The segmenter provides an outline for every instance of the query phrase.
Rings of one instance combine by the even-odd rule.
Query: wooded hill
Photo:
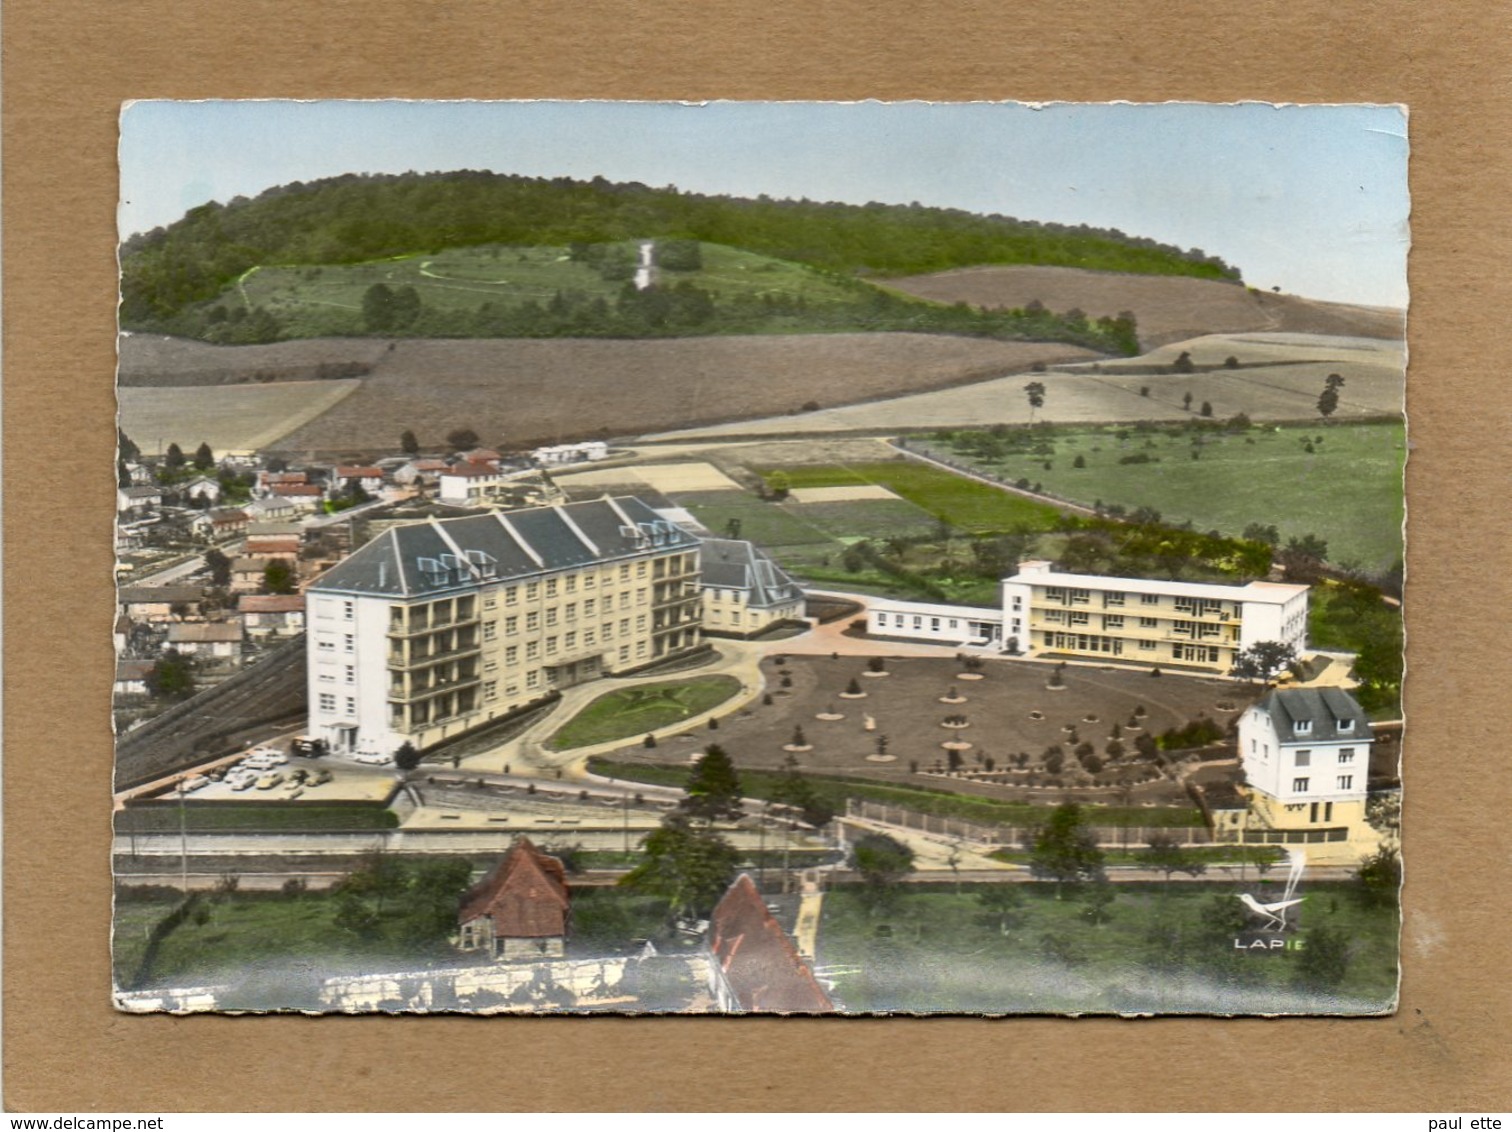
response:
[[[917,205],[847,204],[705,195],[604,180],[540,179],[476,171],[418,174],[356,174],[271,188],[256,198],[202,205],[168,228],[133,236],[122,245],[123,318],[127,324],[169,315],[189,303],[209,299],[248,268],[260,264],[351,263],[423,251],[490,243],[524,245],[607,243],[640,238],[686,238],[731,246],[844,274],[913,274],[983,263],[1053,264],[1122,272],[1183,275],[1239,281],[1239,272],[1216,258],[1107,230],[1049,224]]]

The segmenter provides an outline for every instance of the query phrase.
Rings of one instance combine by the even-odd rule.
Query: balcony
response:
[[[422,685],[414,685],[407,693],[401,688],[391,687],[388,698],[391,703],[412,703],[441,693],[478,686],[481,682],[481,677],[476,675],[448,680],[427,682]]]
[[[389,651],[388,666],[391,670],[415,670],[435,663],[468,655],[475,655],[481,652],[480,643],[474,642],[469,644],[439,651],[429,651],[423,654],[411,654],[407,659],[402,651]]]
[[[429,619],[423,624],[416,622],[407,625],[403,623],[390,625],[387,636],[392,639],[406,639],[445,629],[454,629],[478,624],[480,618],[475,614],[465,618],[445,618]]]

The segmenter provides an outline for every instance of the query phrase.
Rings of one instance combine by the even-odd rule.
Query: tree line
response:
[[[589,245],[652,237],[720,243],[847,274],[902,275],[987,263],[1053,265],[1147,274],[1185,275],[1240,283],[1240,271],[1198,249],[1182,249],[1112,229],[1053,224],[912,204],[850,204],[706,195],[604,180],[543,179],[481,171],[351,175],[274,187],[255,197],[200,205],[172,225],[132,236],[122,244],[122,324],[129,327],[172,315],[187,305],[211,298],[248,269],[259,264],[353,263],[425,250],[493,243],[520,245]]]

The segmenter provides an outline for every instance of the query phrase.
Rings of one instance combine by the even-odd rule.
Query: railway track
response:
[[[119,792],[185,770],[216,756],[233,752],[300,723],[307,715],[305,640],[301,635],[225,682],[195,695],[118,739],[116,747],[115,788]]]

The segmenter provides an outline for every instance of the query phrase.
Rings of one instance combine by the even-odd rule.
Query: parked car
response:
[[[276,760],[274,765],[280,765],[288,761],[288,756],[274,746],[268,745],[261,745],[252,749],[251,756],[256,757],[264,757]]]
[[[302,757],[319,758],[327,754],[327,745],[325,740],[302,735],[294,738],[291,743],[291,753]]]
[[[279,785],[284,781],[284,777],[281,773],[275,772],[271,772],[260,777],[256,784],[257,789],[262,790],[269,790]]]
[[[288,761],[286,757],[276,752],[270,753],[254,753],[239,762],[239,767],[260,771],[267,771],[284,764]]]
[[[189,792],[203,788],[210,784],[210,779],[203,775],[195,774],[184,779],[181,784],[184,791]]]
[[[306,780],[306,785],[310,787],[320,786],[331,781],[334,776],[329,770],[321,768],[311,772]]]
[[[227,775],[226,781],[234,791],[243,791],[255,785],[259,776],[253,771],[234,771]]]
[[[374,752],[364,752],[353,757],[356,762],[368,765],[388,765],[391,761],[388,756]]]

